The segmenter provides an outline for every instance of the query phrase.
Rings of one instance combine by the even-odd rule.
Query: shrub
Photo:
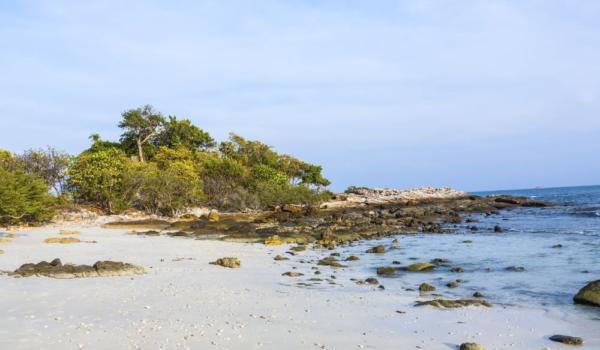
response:
[[[12,171],[0,168],[0,223],[13,224],[21,222],[40,222],[50,220],[54,213],[54,199],[49,193],[49,189],[42,179],[32,174],[28,174],[20,170]]]

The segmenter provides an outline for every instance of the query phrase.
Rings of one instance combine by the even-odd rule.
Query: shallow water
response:
[[[600,186],[588,187],[561,188],[494,192],[519,195],[551,201],[558,204],[551,208],[521,208],[489,216],[473,215],[479,222],[450,226],[455,232],[451,234],[420,234],[400,236],[365,242],[341,250],[343,256],[350,254],[361,255],[361,261],[348,263],[366,276],[375,274],[376,266],[392,266],[392,261],[399,261],[404,266],[419,261],[428,261],[435,258],[445,258],[450,260],[449,266],[440,266],[434,272],[418,273],[399,272],[394,278],[378,277],[387,290],[403,290],[407,288],[417,288],[420,283],[427,282],[435,285],[444,296],[469,297],[476,291],[480,291],[493,303],[552,308],[559,308],[569,312],[581,313],[594,319],[600,319],[600,309],[573,305],[572,298],[587,282],[600,279]],[[378,244],[391,245],[393,239],[398,239],[401,249],[391,250],[385,254],[363,254],[368,247]],[[450,289],[445,284],[456,279],[464,280],[458,288]],[[506,271],[508,266],[521,266],[526,269],[522,272]],[[450,268],[461,266],[465,273],[451,273]],[[499,225],[504,229],[504,233],[494,233],[494,225]],[[466,226],[476,225],[480,230],[472,233]],[[482,196],[493,193],[476,193]],[[561,244],[561,249],[552,247]]]

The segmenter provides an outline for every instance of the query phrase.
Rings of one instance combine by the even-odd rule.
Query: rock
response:
[[[516,272],[521,272],[525,271],[525,268],[521,266],[510,266],[504,269],[507,271]]]
[[[428,292],[435,291],[436,289],[436,287],[427,283],[422,283],[419,287],[419,291],[422,292]]]
[[[234,257],[223,257],[225,258],[220,258],[215,261],[210,263],[211,264],[229,268],[238,268],[242,265],[239,259]]]
[[[292,213],[299,213],[303,211],[304,211],[304,207],[302,205],[290,204],[284,204],[281,208],[282,211]]]
[[[279,255],[278,255],[274,257],[274,260],[277,261],[289,260],[289,258]]]
[[[24,264],[13,272],[8,275],[19,277],[42,276],[64,279],[73,278],[98,277],[102,277],[143,274],[147,272],[143,267],[127,263],[111,261],[98,261],[93,266],[85,265],[62,264],[61,260],[57,258],[53,260],[49,263],[45,261],[35,264]]]
[[[72,237],[52,237],[44,240],[44,243],[53,244],[55,243],[62,244],[78,243],[81,242],[78,238]]]
[[[481,292],[477,291],[475,292],[474,292],[472,296],[476,298],[484,298],[484,296]]]
[[[396,268],[394,267],[387,266],[385,267],[378,267],[376,270],[378,275],[391,275],[395,273],[396,272]]]
[[[355,261],[360,260],[360,258],[356,256],[352,255],[348,257],[344,260],[347,261]]]
[[[463,273],[464,271],[465,270],[461,267],[455,267],[450,270],[450,271],[454,273]]]
[[[435,258],[430,261],[431,264],[438,265],[444,265],[449,263],[449,260],[444,258]]]
[[[273,235],[275,236],[268,237],[268,238],[264,240],[264,244],[267,245],[280,245],[284,244],[283,239],[282,241],[278,235]]]
[[[462,243],[469,244],[474,242],[471,240],[463,240]]]
[[[305,251],[306,249],[306,245],[299,245],[297,246],[292,247],[289,249],[296,252]]]
[[[502,233],[504,231],[502,227],[498,225],[495,225],[494,228],[494,232],[498,233]]]
[[[423,301],[417,301],[415,306],[422,306],[427,305],[439,308],[455,308],[471,306],[479,306],[492,307],[492,305],[486,301],[481,300],[469,299],[460,299],[456,300],[442,299],[433,299],[435,300]]]
[[[379,284],[379,281],[375,278],[371,277],[364,280],[366,281],[364,281],[366,284],[375,285]]]
[[[459,285],[459,283],[455,281],[453,281],[448,283],[447,282],[446,287],[451,288],[457,288]]]
[[[420,263],[415,263],[407,266],[403,269],[406,271],[411,272],[423,272],[433,270],[435,267],[435,265],[430,263],[422,262],[418,262]]]
[[[209,222],[218,222],[220,218],[220,217],[217,211],[213,210],[211,210],[208,215],[208,217],[207,217]]]
[[[328,266],[335,267],[346,267],[340,263],[339,262],[338,260],[333,257],[327,257],[320,260],[319,259],[318,265]]]
[[[563,335],[554,335],[549,338],[552,341],[561,343],[569,345],[583,345],[583,340],[582,338]]]
[[[475,343],[464,343],[460,345],[459,350],[485,350],[483,346],[479,344]]]
[[[391,262],[393,263],[391,264],[396,265],[401,265],[401,262],[396,260],[395,260]]]
[[[303,273],[290,271],[288,272],[286,272],[282,274],[282,276],[295,277],[299,277],[304,275]]]
[[[600,279],[595,281],[591,282],[584,287],[575,295],[574,300],[575,304],[583,304],[593,306],[600,307]]]
[[[555,245],[554,245],[550,248],[556,248],[554,249],[561,248],[564,246],[561,244],[557,244]]]
[[[65,230],[61,229],[60,231],[59,229],[59,234],[64,235],[78,235],[82,233],[80,231],[72,230]]]
[[[367,253],[379,253],[377,254],[385,253],[385,247],[383,245],[379,245],[368,249],[366,252]]]

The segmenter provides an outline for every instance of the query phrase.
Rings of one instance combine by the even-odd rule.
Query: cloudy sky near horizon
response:
[[[473,190],[592,184],[600,184],[600,2],[591,0],[485,1],[418,0],[412,1],[293,1],[57,1],[0,1],[0,147],[18,152],[27,148],[51,145],[76,153],[88,145],[88,136],[94,131],[111,140],[119,137],[116,125],[123,110],[149,103],[164,113],[190,119],[222,141],[230,131],[271,144],[277,150],[323,165],[336,191],[351,185],[406,187],[431,185]]]

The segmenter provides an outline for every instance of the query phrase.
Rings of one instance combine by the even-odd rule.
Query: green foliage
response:
[[[50,187],[52,187],[57,195],[62,195],[66,182],[66,170],[72,157],[66,152],[59,151],[52,147],[48,147],[44,149],[35,150],[31,149],[26,151],[22,154],[17,156],[18,162],[21,169],[28,173],[34,174],[41,178]]]
[[[146,105],[140,108],[132,109],[122,112],[122,119],[118,126],[126,131],[121,135],[121,143],[129,150],[131,145],[135,145],[140,162],[145,162],[144,153],[144,145],[155,137],[160,131],[165,122],[164,117],[158,112],[154,110],[152,106]]]
[[[158,145],[164,146],[175,149],[176,148],[184,148],[192,151],[201,150],[205,150],[215,145],[214,141],[210,135],[206,132],[191,123],[191,121],[187,119],[179,120],[174,116],[170,116],[164,125],[163,130],[158,134],[157,139]]]
[[[7,224],[14,224],[22,222],[42,222],[51,219],[54,213],[54,200],[48,191],[48,187],[43,180],[32,174],[28,174],[20,170],[10,171],[0,167],[0,223]]]
[[[214,205],[220,207],[226,207],[229,197],[236,193],[241,193],[240,188],[244,188],[248,178],[248,169],[237,160],[218,156],[217,154],[208,154],[201,160],[203,171],[202,171],[204,186],[204,191],[208,204]]]
[[[14,156],[14,154],[9,151],[1,149],[0,150],[0,169],[8,170],[13,171],[19,169],[18,159]]]
[[[128,159],[122,150],[115,148],[106,148],[98,151],[87,151],[77,156],[68,171],[68,184],[71,189],[76,200],[96,205],[106,210],[110,213],[118,212],[128,207],[131,199],[127,196],[127,192],[123,186],[126,169],[128,165]]]

